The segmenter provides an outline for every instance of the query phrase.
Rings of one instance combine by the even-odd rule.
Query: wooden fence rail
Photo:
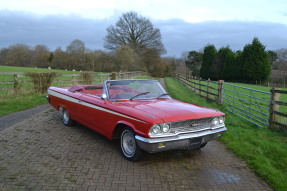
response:
[[[116,79],[123,79],[128,78],[126,79],[132,78],[143,75],[146,75],[146,73],[141,71],[135,71],[131,72],[127,72],[111,73],[107,73],[101,74],[103,73],[95,74],[95,75],[94,81],[95,80],[102,82],[105,80]],[[13,89],[17,91],[20,85],[20,84],[31,83],[32,83],[32,81],[26,80],[19,80],[19,77],[25,77],[25,73],[19,73],[0,72],[0,75],[11,75],[13,76],[13,80],[7,81],[0,81],[0,84],[13,84],[13,88],[0,88],[0,91],[8,91]],[[67,80],[56,80],[52,81],[55,83],[64,82],[75,84],[80,81],[76,78],[81,74],[66,74],[64,75],[60,75],[66,77],[71,77],[71,79]]]
[[[174,77],[178,80],[185,84],[187,86],[192,90],[201,96],[206,98],[206,99],[215,101],[220,104],[222,104],[222,100],[223,93],[222,95],[223,89],[223,81],[218,82],[214,81],[209,80],[211,79],[206,80],[199,78],[193,77],[193,76],[176,73],[175,73]]]

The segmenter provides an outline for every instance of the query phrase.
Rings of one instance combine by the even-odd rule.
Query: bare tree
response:
[[[155,51],[159,54],[167,53],[161,41],[161,34],[159,29],[154,27],[150,20],[144,17],[140,16],[135,12],[129,12],[122,15],[116,23],[115,25],[112,25],[107,28],[107,34],[104,40],[105,42],[104,47],[110,50],[115,51],[122,45],[127,45],[131,47],[136,53],[144,49],[151,49]]]
[[[115,60],[120,70],[125,71],[130,71],[134,68],[132,68],[135,62],[133,50],[128,46],[126,45],[122,45],[124,46],[119,47],[116,52],[115,56],[116,60]]]
[[[68,68],[72,70],[72,69],[76,69],[81,70],[85,68],[84,64],[86,64],[85,59],[85,54],[86,50],[85,45],[83,41],[77,39],[77,40],[72,41],[67,47],[66,49],[66,53],[71,57],[68,58],[70,58],[69,62],[69,66]]]
[[[48,46],[42,45],[36,45],[32,53],[31,58],[31,66],[36,67],[48,67],[49,65],[49,57],[52,55],[47,47]]]
[[[61,47],[59,47],[54,51],[53,55],[53,59],[51,65],[52,68],[63,69],[70,69],[69,66],[69,56],[66,52],[61,49]]]
[[[31,62],[31,51],[29,47],[27,45],[23,44],[17,44],[9,47],[9,51],[7,55],[7,65],[14,66],[29,67]]]

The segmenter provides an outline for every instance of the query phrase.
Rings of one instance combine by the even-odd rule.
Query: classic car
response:
[[[109,139],[118,139],[122,155],[128,160],[133,161],[137,161],[141,159],[144,151],[152,153],[176,149],[198,149],[204,147],[209,141],[220,138],[226,130],[224,122],[225,114],[217,110],[179,101],[171,98],[157,80],[148,80],[131,79],[127,80],[107,80],[103,84],[91,85],[76,85],[64,88],[54,87],[49,88],[47,97],[49,102],[55,109],[60,111],[62,117],[62,121],[65,125],[70,126],[76,121],[107,137]]]

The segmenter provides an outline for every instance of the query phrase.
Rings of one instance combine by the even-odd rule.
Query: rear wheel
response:
[[[60,108],[60,109],[62,120],[62,122],[65,124],[63,125],[70,126],[74,125],[74,121],[70,118],[70,114],[69,114],[68,110],[63,107]]]
[[[142,158],[143,152],[139,147],[137,143],[136,144],[135,133],[131,128],[125,127],[121,132],[120,140],[120,144],[122,155],[128,160],[134,162],[138,161]]]

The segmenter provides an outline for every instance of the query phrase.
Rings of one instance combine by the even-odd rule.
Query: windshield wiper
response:
[[[157,97],[157,99],[163,96],[170,95],[168,93],[164,93],[160,95]]]
[[[136,95],[129,99],[132,100],[137,97],[143,95],[150,93],[151,92],[142,92],[144,93],[140,93]]]

